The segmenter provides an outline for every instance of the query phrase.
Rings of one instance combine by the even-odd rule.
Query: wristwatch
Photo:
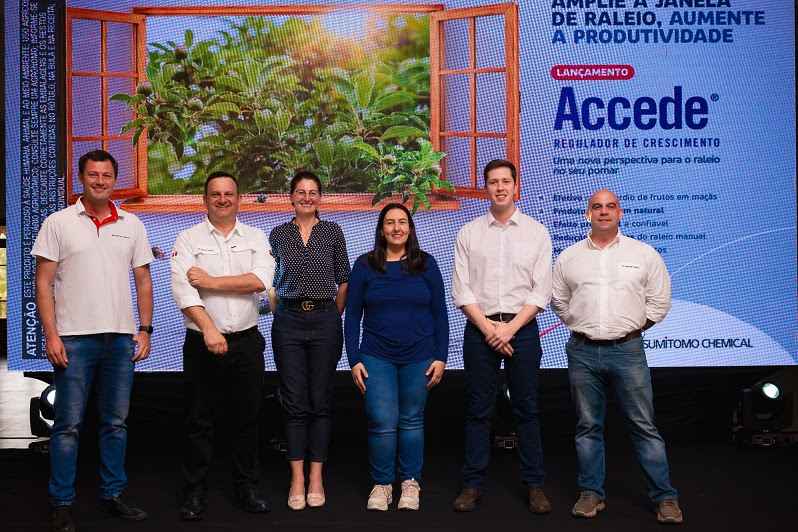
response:
[[[138,329],[138,331],[143,332],[145,332],[151,335],[152,334],[154,329],[152,325],[147,326],[141,325],[140,325]]]

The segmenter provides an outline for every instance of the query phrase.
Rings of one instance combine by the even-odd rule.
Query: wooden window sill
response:
[[[197,194],[187,195],[162,195],[134,198],[123,201],[122,208],[130,212],[155,213],[192,213],[205,211],[201,195]],[[375,211],[380,209],[387,203],[401,201],[398,195],[388,198],[376,206],[371,205],[372,194],[327,194],[323,195],[320,209],[326,212],[352,212]],[[270,194],[263,198],[255,194],[243,194],[241,199],[239,212],[289,212],[293,211],[288,194]],[[440,211],[451,211],[459,209],[460,204],[457,198],[450,196],[432,193],[429,197],[431,204],[431,210]]]

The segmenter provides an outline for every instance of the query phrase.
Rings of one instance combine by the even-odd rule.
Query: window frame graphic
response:
[[[441,4],[398,4],[373,5],[366,4],[312,5],[216,6],[136,7],[129,13],[73,8],[66,9],[66,111],[67,197],[71,204],[79,196],[73,185],[75,178],[74,143],[79,142],[95,142],[108,151],[110,142],[124,140],[129,141],[133,163],[132,186],[115,189],[113,198],[126,200],[123,205],[127,210],[147,212],[194,212],[203,210],[202,197],[196,194],[170,195],[150,195],[147,188],[147,136],[146,130],[132,146],[133,132],[117,133],[109,131],[109,79],[130,79],[132,94],[138,84],[146,80],[147,45],[145,20],[152,16],[268,16],[317,15],[346,10],[366,10],[379,13],[417,13],[430,15],[430,140],[435,150],[446,151],[447,139],[468,139],[470,186],[456,186],[453,193],[438,194],[432,201],[432,209],[450,210],[459,208],[458,198],[485,198],[478,162],[478,139],[502,139],[505,143],[505,157],[520,168],[518,5],[511,3],[448,10]],[[74,135],[73,82],[74,78],[100,78],[101,135]],[[504,108],[506,118],[503,131],[479,130],[478,79],[483,74],[503,74],[505,90]],[[73,25],[76,20],[98,21],[100,25],[100,70],[73,70]],[[503,17],[504,66],[477,67],[478,30],[477,22],[479,17]],[[468,130],[449,129],[446,120],[446,82],[453,76],[466,76],[469,83]],[[130,50],[135,71],[108,71],[108,26],[112,22],[132,25]],[[464,20],[468,23],[466,68],[446,69],[446,22]],[[372,193],[337,193],[325,195],[325,209],[331,211],[359,211],[376,209],[371,204]],[[241,211],[291,211],[286,194],[268,194],[267,201],[256,201],[255,195],[246,194],[242,199]],[[520,199],[521,175],[516,181],[515,198]],[[446,178],[448,161],[442,160],[442,180]]]

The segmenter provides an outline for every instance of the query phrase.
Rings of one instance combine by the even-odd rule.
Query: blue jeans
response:
[[[606,391],[608,386],[612,386],[630,435],[636,456],[646,478],[649,498],[655,502],[678,497],[677,493],[670,483],[665,444],[655,425],[651,378],[642,344],[642,338],[636,338],[620,344],[605,346],[587,343],[572,336],[566,345],[572,399],[576,407],[577,423],[575,440],[579,471],[578,476],[579,489],[595,492],[599,497],[604,498],[605,462],[604,427],[607,400]]]
[[[490,438],[491,424],[497,396],[497,383],[500,365],[504,359],[513,415],[517,423],[522,482],[531,487],[541,487],[544,482],[544,468],[537,398],[537,377],[542,355],[537,322],[533,320],[518,331],[511,343],[514,350],[512,357],[506,358],[492,349],[476,326],[468,322],[465,327],[463,347],[466,395],[465,436],[465,458],[462,473],[463,486],[469,488],[480,488],[485,478],[490,458],[491,447]]]
[[[368,436],[369,458],[372,478],[376,484],[391,484],[396,480],[395,469],[398,446],[399,480],[420,479],[423,464],[424,442],[424,411],[428,392],[426,372],[433,359],[403,364],[397,364],[378,357],[363,355],[362,360],[368,374],[366,382],[365,405],[368,423]]]
[[[62,337],[69,362],[67,368],[54,368],[54,382],[56,389],[55,418],[50,441],[51,476],[49,483],[49,494],[52,506],[71,505],[74,499],[79,434],[92,384],[96,380],[99,417],[100,494],[103,499],[116,497],[126,488],[127,480],[124,466],[127,437],[126,419],[128,412],[134,372],[134,364],[131,360],[134,353],[134,345],[131,335],[110,333]]]

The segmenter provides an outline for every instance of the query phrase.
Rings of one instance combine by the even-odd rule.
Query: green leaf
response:
[[[399,106],[412,104],[415,102],[415,98],[410,93],[404,92],[396,92],[383,95],[376,99],[371,108],[374,111],[382,111]]]
[[[421,137],[425,135],[425,132],[417,128],[410,126],[392,126],[386,130],[380,138],[383,142],[390,139],[402,139],[412,137]]]
[[[132,138],[132,143],[134,146],[138,144],[138,139],[139,141],[140,136],[144,130],[145,129],[137,129],[134,134]]]
[[[327,137],[318,141],[314,144],[314,148],[320,163],[324,166],[332,166],[334,159],[334,146],[332,140]]]
[[[132,96],[124,93],[117,93],[110,97],[110,101],[115,101],[122,102],[127,104],[131,102]]]
[[[354,85],[358,106],[361,108],[368,108],[372,100],[374,87],[374,80],[373,76],[365,75],[361,74],[355,78]]]
[[[193,32],[190,28],[185,31],[184,38],[184,46],[187,48],[191,48],[193,44],[193,41],[194,37]]]
[[[232,89],[236,91],[244,91],[246,88],[245,84],[238,78],[231,76],[219,76],[214,78],[214,87],[221,90],[228,89]]]
[[[207,112],[213,113],[219,115],[226,114],[231,115],[229,114],[237,115],[240,113],[240,109],[236,104],[229,102],[220,102],[209,106],[206,109]]]
[[[372,146],[362,141],[356,141],[352,146],[356,149],[374,159],[379,159],[380,156],[378,151]]]
[[[149,46],[170,54],[174,51],[161,43],[154,42],[150,42],[152,43],[148,43]]]
[[[414,203],[414,213],[419,200],[428,210],[431,206],[431,203],[426,194],[419,190],[415,192],[415,197],[416,201]]]
[[[256,124],[260,129],[265,130],[271,126],[272,122],[272,113],[268,110],[257,110],[254,114],[254,119]]]
[[[277,130],[280,135],[283,135],[288,129],[290,125],[291,119],[291,114],[285,111],[281,110],[274,115],[274,123]]]

